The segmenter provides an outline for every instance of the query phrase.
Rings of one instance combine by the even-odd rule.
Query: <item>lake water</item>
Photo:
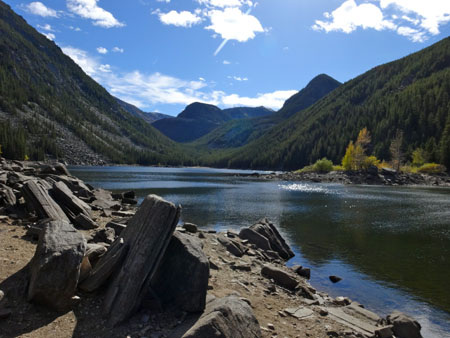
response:
[[[287,265],[299,264],[312,268],[311,285],[334,296],[344,295],[363,304],[368,308],[385,316],[395,309],[411,315],[421,322],[423,337],[450,337],[450,189],[372,186],[348,186],[344,185],[266,181],[248,177],[238,177],[234,174],[249,172],[200,168],[93,167],[71,167],[70,172],[94,186],[116,191],[135,190],[140,199],[152,192],[183,206],[182,220],[198,224],[201,228],[222,231],[247,227],[263,217],[268,217],[276,224],[297,255]],[[344,278],[340,283],[332,284],[328,278],[330,274]]]

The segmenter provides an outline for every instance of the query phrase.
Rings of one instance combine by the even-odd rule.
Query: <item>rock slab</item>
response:
[[[234,296],[229,296],[223,298],[211,300],[207,305],[204,312],[197,322],[183,336],[183,338],[209,338],[213,337],[230,338],[257,338],[262,337],[260,326],[252,311],[251,307],[244,301]]]
[[[86,249],[86,243],[83,235],[67,222],[61,221],[51,221],[46,224],[41,233],[34,257],[31,262],[31,270],[30,281],[28,291],[28,300],[36,302],[59,311],[67,310],[71,305],[71,298],[74,296],[80,273],[80,268]]]

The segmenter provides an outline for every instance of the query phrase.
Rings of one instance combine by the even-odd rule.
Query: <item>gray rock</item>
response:
[[[277,252],[282,259],[287,260],[291,258],[295,255],[294,254],[290,247],[285,241],[276,228],[268,219],[264,218],[257,223],[251,226],[249,229],[252,230],[268,240],[270,248],[262,250],[269,250]],[[259,245],[266,247],[268,244],[259,237],[257,237],[252,233],[247,230],[243,234],[241,229],[242,236],[250,242],[258,246]],[[251,242],[252,239],[255,243]]]
[[[47,183],[44,181],[40,181],[41,184],[39,184],[35,181],[30,180],[25,183],[22,189],[22,192],[26,202],[29,209],[35,211],[39,218],[44,219],[49,218],[55,220],[61,220],[69,222],[69,220],[64,212],[58,204],[51,198],[46,189],[41,185]]]
[[[244,301],[234,296],[229,296],[219,299],[215,299],[208,303],[204,312],[197,322],[183,336],[183,338],[210,338],[214,337],[227,338],[258,338],[262,336],[259,324],[253,313],[252,308]]]
[[[393,326],[387,326],[380,328],[376,330],[375,329],[375,334],[377,338],[389,338],[393,337],[394,334],[392,330]]]
[[[333,283],[337,283],[341,281],[343,279],[337,276],[331,275],[333,276],[329,276],[330,281]]]
[[[240,230],[239,236],[240,238],[246,240],[250,243],[254,244],[258,248],[262,250],[272,250],[272,247],[271,247],[268,239],[262,235],[255,231],[249,228],[244,228]]]
[[[84,214],[78,214],[73,221],[74,224],[79,227],[85,230],[90,230],[98,228],[98,224],[95,222],[89,217]]]
[[[0,303],[4,300],[5,296],[4,292],[1,290],[0,291]]]
[[[114,242],[115,238],[115,233],[114,229],[110,228],[102,228],[104,229],[100,229],[96,230],[91,241],[91,242],[98,243],[104,243],[111,244]]]
[[[305,279],[310,279],[311,275],[311,271],[310,268],[308,268],[300,266],[296,265],[298,266],[293,266],[291,269],[297,274],[302,277],[307,278]]]
[[[91,265],[95,265],[99,258],[106,253],[107,249],[104,245],[99,244],[95,243],[88,243],[87,246],[85,255],[89,258]]]
[[[50,194],[54,200],[58,203],[72,222],[74,222],[77,216],[81,214],[90,219],[91,217],[91,210],[90,206],[75,196],[65,183],[61,182],[57,182],[53,184],[53,188],[50,190]]]
[[[179,310],[190,312],[200,312],[204,310],[205,306],[209,275],[209,264],[208,259],[202,250],[201,244],[197,238],[179,232],[175,232],[164,255],[163,259],[151,283],[152,290],[158,295],[163,303],[175,307]]]
[[[95,268],[107,265],[110,260],[112,269],[107,269],[109,273],[115,272],[105,295],[103,312],[108,318],[108,324],[114,326],[122,322],[138,309],[146,293],[150,286],[151,280],[156,271],[170,241],[180,216],[181,208],[155,195],[149,195],[145,199],[137,212],[129,222],[126,228],[104,256],[100,260]],[[113,246],[123,241],[123,247],[127,250],[122,260],[113,261],[114,255]],[[87,282],[97,274],[93,271]],[[104,274],[99,269],[99,275]]]
[[[217,238],[218,241],[232,254],[237,257],[241,257],[244,255],[245,249],[244,247],[240,245],[241,244],[236,241],[232,240],[226,237],[222,234],[220,234]]]
[[[183,227],[187,232],[193,233],[197,233],[198,229],[198,228],[195,224],[189,223],[185,223],[184,222]]]
[[[0,183],[0,206],[3,199],[3,204],[7,206],[7,207],[11,207],[15,206],[17,201],[13,189],[5,185]]]
[[[107,223],[105,227],[114,229],[116,235],[120,236],[120,235],[122,232],[126,227],[126,225],[124,224],[111,221],[112,222]]]
[[[299,283],[296,278],[292,275],[283,270],[270,265],[264,265],[261,270],[261,274],[266,278],[273,279],[276,284],[287,289],[292,291],[296,289],[296,288]]]
[[[61,312],[67,309],[71,306],[71,298],[74,296],[80,273],[80,269],[81,263],[85,254],[86,246],[85,240],[81,234],[67,222],[63,221],[51,221],[45,225],[39,239],[35,254],[32,260],[30,269],[31,273],[28,291],[28,300],[33,301],[50,307]]]
[[[421,327],[419,323],[413,319],[409,317],[403,313],[395,311],[387,317],[388,324],[393,325],[392,330],[396,337],[401,338],[422,338],[421,332]]]

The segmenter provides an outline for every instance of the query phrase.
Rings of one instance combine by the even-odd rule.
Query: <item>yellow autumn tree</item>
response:
[[[376,165],[380,162],[373,156],[368,157],[366,154],[368,150],[368,147],[371,141],[371,137],[370,133],[367,128],[363,128],[359,133],[356,142],[350,141],[345,154],[342,160],[342,165],[345,170],[365,170],[372,165]]]

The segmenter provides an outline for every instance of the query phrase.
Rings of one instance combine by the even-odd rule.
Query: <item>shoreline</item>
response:
[[[231,295],[250,305],[259,324],[261,332],[260,337],[286,336],[327,337],[331,336],[354,337],[371,337],[370,330],[382,330],[389,332],[396,323],[388,325],[388,319],[384,319],[345,297],[332,298],[327,294],[314,289],[308,282],[308,269],[304,267],[287,268],[286,263],[288,257],[254,244],[259,242],[251,237],[229,231],[222,233],[200,230],[194,225],[185,224],[183,228],[177,228],[175,232],[199,241],[209,261],[208,295],[221,299]],[[64,182],[86,203],[92,208],[92,220],[97,226],[90,230],[78,228],[90,244],[107,243],[106,248],[121,234],[107,229],[124,229],[136,211],[133,193],[118,195],[99,189],[95,190],[69,174],[63,166],[31,167],[29,162],[22,167],[16,162],[4,162],[0,177],[6,177],[5,183],[13,185],[12,191],[19,199],[9,208],[3,208],[0,221],[0,232],[4,241],[1,263],[19,261],[17,265],[10,263],[0,276],[0,287],[6,295],[6,310],[11,311],[8,317],[0,320],[0,325],[14,336],[20,333],[33,332],[33,336],[44,337],[47,333],[46,329],[54,329],[56,325],[85,336],[118,336],[123,335],[144,336],[131,334],[144,328],[162,333],[157,337],[176,337],[175,332],[192,325],[191,314],[184,314],[184,320],[174,319],[177,324],[167,324],[154,313],[142,310],[120,327],[118,332],[96,327],[97,323],[91,323],[93,318],[100,315],[98,311],[99,304],[104,296],[101,292],[90,295],[78,291],[79,304],[64,315],[56,317],[48,311],[27,302],[20,287],[25,288],[28,278],[27,266],[34,252],[39,226],[39,219],[21,214],[20,204],[25,205],[18,187],[30,179]],[[32,317],[34,321],[45,325],[35,324],[29,331],[19,326],[25,315]],[[150,326],[142,322],[143,316],[155,319]],[[265,229],[272,227],[270,221],[259,221]],[[269,240],[275,243],[285,242],[281,237]],[[177,311],[164,314],[173,317]],[[88,315],[82,313],[86,307]],[[4,300],[0,307],[3,311]],[[87,197],[89,191],[93,196]],[[2,172],[9,172],[4,176]]]

